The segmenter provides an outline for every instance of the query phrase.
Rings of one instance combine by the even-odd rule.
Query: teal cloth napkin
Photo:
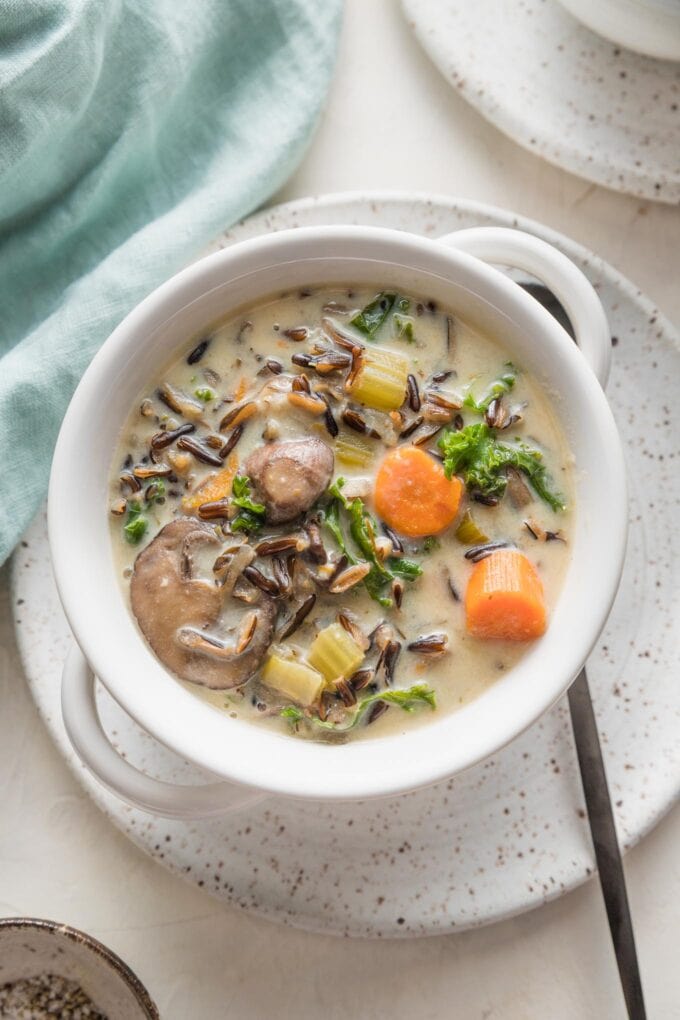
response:
[[[341,18],[340,0],[0,0],[0,493],[0,563],[6,558],[45,495],[53,446],[69,399],[92,356],[114,327],[142,297],[198,253],[213,236],[264,202],[285,180],[301,158],[324,99],[333,67]]]

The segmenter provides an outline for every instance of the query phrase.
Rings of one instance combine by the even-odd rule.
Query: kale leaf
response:
[[[493,430],[485,423],[467,425],[460,431],[447,430],[440,438],[438,444],[444,455],[444,467],[447,478],[457,473],[462,476],[468,489],[490,496],[501,498],[504,494],[507,486],[507,467],[513,467],[525,474],[537,495],[555,511],[563,510],[567,507],[563,497],[555,488],[544,464],[542,452],[519,440],[512,444],[497,441]]]
[[[352,325],[370,339],[374,338],[378,330],[386,320],[397,299],[397,295],[393,293],[381,292],[349,321]]]
[[[349,550],[340,520],[340,508],[344,509],[348,518],[350,534],[358,550],[362,553],[364,562],[368,562],[371,568],[363,583],[372,598],[388,609],[392,604],[392,600],[384,594],[384,589],[397,575],[412,581],[422,574],[422,568],[414,561],[391,557],[385,562],[381,561],[376,552],[375,539],[377,532],[377,525],[360,498],[348,499],[342,491],[345,481],[341,476],[333,482],[328,491],[332,501],[322,513],[322,520],[351,564],[356,564],[360,560]]]

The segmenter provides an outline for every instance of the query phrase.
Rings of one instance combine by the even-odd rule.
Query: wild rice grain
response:
[[[273,597],[277,597],[281,595],[281,591],[277,582],[272,578],[268,577],[255,567],[249,565],[243,569],[243,576],[254,586]]]
[[[455,602],[460,602],[460,595],[450,575],[447,575],[447,586],[450,593],[452,597]]]
[[[210,339],[208,338],[203,340],[191,351],[186,360],[188,365],[193,365],[199,362],[205,354],[210,343]]]
[[[401,652],[401,643],[395,640],[391,640],[388,644],[384,652],[383,663],[386,685],[392,686],[397,661]]]
[[[473,546],[464,553],[465,558],[475,563],[487,557],[496,550],[509,547],[510,543],[503,541],[495,541]]]
[[[355,691],[360,691],[369,685],[373,679],[374,675],[374,670],[366,668],[356,671],[349,679],[349,683],[351,684]]]
[[[280,641],[290,636],[302,623],[307,616],[311,612],[316,600],[316,594],[312,593],[303,601],[286,624],[282,628],[276,637]]]
[[[204,445],[196,440],[183,435],[177,442],[177,447],[189,453],[193,456],[200,462],[218,467],[222,467],[222,460],[220,456],[212,452]]]
[[[198,516],[203,520],[228,519],[231,508],[230,500],[226,498],[214,501],[210,501],[202,504],[198,507]]]
[[[388,702],[380,701],[376,701],[368,712],[367,721],[366,725],[370,725],[377,721],[389,708]]]
[[[283,331],[283,335],[295,342],[300,342],[308,338],[309,333],[308,329],[303,326],[298,327],[294,327]]]
[[[225,432],[229,427],[233,427],[244,422],[257,412],[257,406],[253,400],[238,405],[230,410],[222,419],[219,424],[219,432]]]
[[[384,533],[390,540],[393,546],[394,554],[398,555],[403,554],[404,550],[403,544],[394,531],[389,526],[382,522],[382,529]]]
[[[293,588],[291,573],[287,564],[286,560],[279,556],[272,557],[272,571],[274,578],[279,586],[282,597],[287,598],[292,594]]]
[[[364,563],[350,566],[335,577],[335,579],[329,586],[329,592],[333,594],[339,594],[348,590],[353,587],[364,579],[370,571],[370,564]]]
[[[441,633],[434,633],[429,635],[425,635],[411,642],[407,646],[408,650],[423,655],[435,655],[440,654],[447,650],[448,642],[448,635]]]
[[[424,445],[436,436],[440,432],[443,427],[443,423],[438,425],[432,425],[423,430],[423,432],[413,440],[413,445],[420,446]]]
[[[407,377],[407,389],[409,406],[413,412],[417,412],[420,410],[421,404],[417,381],[413,374],[409,374]]]
[[[357,703],[357,696],[354,687],[343,677],[339,677],[334,681],[334,686],[337,693],[346,707],[351,707]]]
[[[151,455],[153,460],[156,453],[167,448],[184,435],[188,435],[196,431],[196,425],[192,423],[187,423],[175,429],[163,431],[154,434],[150,441]]]
[[[420,426],[423,423],[424,419],[423,415],[419,415],[411,421],[399,434],[399,438],[404,439],[412,435]]]
[[[245,426],[242,424],[236,426],[228,437],[225,443],[219,451],[219,456],[222,461],[230,454],[237,444],[243,434]]]
[[[255,547],[255,551],[256,555],[261,557],[277,555],[283,552],[287,552],[297,548],[299,536],[295,535],[288,535],[269,539],[265,539],[259,542]]]

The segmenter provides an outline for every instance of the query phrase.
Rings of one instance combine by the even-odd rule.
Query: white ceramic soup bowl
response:
[[[544,242],[516,231],[497,228],[468,229],[438,241],[386,229],[330,226],[291,230],[240,243],[191,265],[151,294],[121,323],[94,358],[69,405],[55,451],[49,491],[49,536],[57,585],[76,643],[63,672],[62,705],[66,727],[77,753],[103,784],[133,805],[170,817],[202,817],[226,812],[267,794],[310,799],[356,799],[398,794],[445,779],[492,754],[531,724],[561,696],[583,665],[604,624],[615,594],[624,556],[627,514],[624,466],[618,433],[601,387],[609,368],[610,340],[604,312],[592,287],[568,259]],[[121,427],[144,387],[208,325],[238,307],[289,289],[340,283],[384,287],[424,295],[451,309],[475,328],[501,340],[510,358],[531,372],[550,394],[576,461],[576,511],[568,572],[546,634],[530,646],[517,666],[497,679],[483,695],[453,714],[433,713],[426,725],[409,726],[408,717],[400,734],[333,746],[295,738],[219,712],[173,678],[150,651],[126,605],[114,563],[109,529],[108,478]],[[94,675],[138,724],[182,757],[204,768],[216,781],[200,786],[173,786],[143,775],[117,755],[101,730],[94,698]],[[548,312],[505,275],[482,260],[520,268],[542,279],[559,297],[573,323],[582,354]]]

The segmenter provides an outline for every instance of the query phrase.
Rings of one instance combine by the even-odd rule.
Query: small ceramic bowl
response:
[[[532,723],[562,695],[583,664],[604,625],[618,585],[626,541],[627,505],[624,464],[619,437],[599,381],[605,381],[612,352],[606,318],[593,288],[573,263],[549,245],[517,230],[477,227],[436,241],[399,231],[355,226],[290,230],[247,241],[203,259],[164,284],[127,317],[97,354],[77,389],[60,431],[51,474],[48,520],[53,567],[60,597],[77,642],[63,675],[62,706],[66,728],[78,754],[101,781],[129,803],[166,816],[190,818],[219,814],[269,794],[309,799],[359,799],[397,794],[442,780],[492,754]],[[335,746],[295,739],[217,711],[172,678],[146,645],[125,603],[114,564],[106,508],[110,465],[122,425],[142,388],[201,329],[240,306],[298,286],[320,287],[341,282],[383,286],[427,295],[457,313],[479,331],[502,339],[510,359],[527,367],[550,394],[576,462],[576,512],[570,566],[546,634],[532,645],[520,662],[470,704],[405,733]],[[94,673],[133,718],[168,747],[222,781],[184,788],[156,782],[119,757],[101,731],[94,698]],[[540,278],[557,294],[571,319],[581,351],[544,308],[489,263],[511,265]]]
[[[51,921],[31,918],[0,919],[0,986],[24,979],[50,974],[75,982],[109,1020],[159,1020],[159,1013],[148,992],[128,966],[113,952],[91,936],[74,928]]]

